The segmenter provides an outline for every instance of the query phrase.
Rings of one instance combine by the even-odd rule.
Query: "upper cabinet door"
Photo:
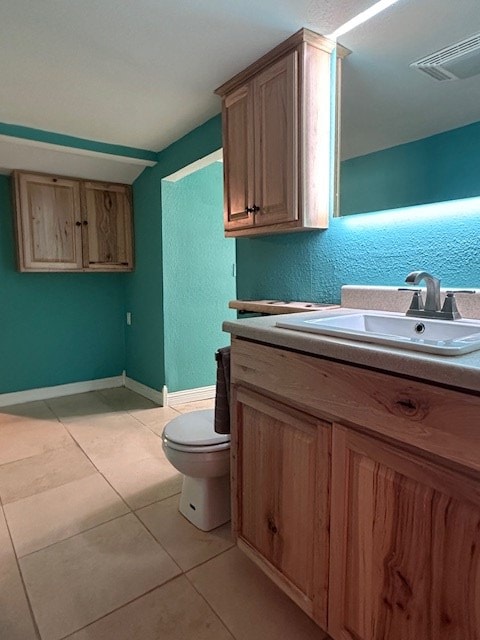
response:
[[[256,76],[253,82],[255,147],[255,205],[258,209],[255,219],[255,225],[259,226],[294,221],[298,218],[298,53],[296,49]]]
[[[337,640],[478,640],[480,636],[480,503],[478,481],[339,425],[333,429],[332,479],[331,548],[329,606],[329,633]]]
[[[252,99],[251,84],[246,84],[225,98],[223,106],[224,166],[224,177],[225,185],[224,196],[225,230],[231,230],[253,226],[253,182],[254,160],[252,105]]]
[[[124,185],[110,184],[95,182],[85,182],[84,187],[84,211],[83,228],[88,227],[88,233],[84,233],[84,267],[92,269],[107,270],[128,270],[133,268],[132,241],[132,225],[130,187]]]
[[[14,181],[16,201],[16,221],[18,256],[19,271],[82,270],[82,233],[80,217],[80,184],[76,181],[57,177],[20,173],[14,175]]]

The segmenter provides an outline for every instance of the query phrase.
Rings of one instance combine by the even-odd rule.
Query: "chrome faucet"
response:
[[[420,289],[412,290],[413,294],[413,298],[410,307],[406,313],[407,316],[420,317],[447,320],[454,320],[462,318],[456,304],[455,293],[475,293],[475,291],[467,290],[451,291],[447,291],[443,306],[441,306],[440,293],[440,280],[428,273],[423,271],[414,271],[407,275],[405,282],[409,284],[417,285],[424,280],[427,293],[424,305]]]
[[[435,315],[430,316],[430,312],[434,314],[441,311],[440,292],[440,280],[428,273],[423,271],[415,271],[408,274],[405,280],[405,282],[409,284],[418,285],[423,280],[426,284],[427,293],[425,302],[424,309],[418,310],[421,314],[423,316],[435,317]],[[415,315],[413,314],[409,314],[407,311],[407,315]]]

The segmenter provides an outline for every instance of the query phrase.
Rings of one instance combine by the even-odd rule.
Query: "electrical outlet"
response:
[[[132,316],[131,312],[126,312],[126,321],[127,325],[131,325],[132,323]]]

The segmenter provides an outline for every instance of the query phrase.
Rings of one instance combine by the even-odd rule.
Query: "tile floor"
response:
[[[212,406],[212,401],[162,408],[122,387],[0,409],[0,640],[10,640],[290,640],[323,640],[327,637],[232,544],[228,525],[209,533],[200,532],[179,514],[177,507],[182,478],[164,458],[159,436],[166,422],[179,413]]]

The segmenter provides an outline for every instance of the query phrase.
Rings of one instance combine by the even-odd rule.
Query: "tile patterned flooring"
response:
[[[180,412],[212,407],[212,400],[162,408],[124,388],[119,388],[8,407],[0,409],[0,640],[232,640],[324,640],[328,638],[257,567],[233,546],[228,524],[208,533],[200,532],[179,514],[177,507],[182,478],[164,457],[159,436],[165,424]]]

